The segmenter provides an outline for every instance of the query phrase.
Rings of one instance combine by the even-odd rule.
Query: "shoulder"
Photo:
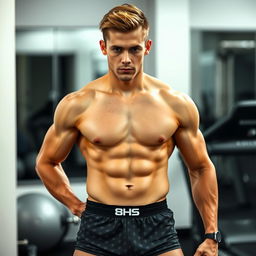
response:
[[[196,106],[192,99],[187,95],[181,92],[171,89],[167,90],[162,90],[161,93],[162,97],[165,99],[166,103],[170,106],[171,110],[175,115],[180,126],[181,127],[188,127],[195,128],[195,129],[199,127],[199,114]]]
[[[192,111],[196,110],[196,108],[195,104],[191,98],[186,94],[182,92],[177,91],[171,88],[167,89],[162,89],[160,90],[160,94],[162,97],[168,104],[171,108],[177,112],[187,111],[191,110]]]
[[[84,87],[78,91],[73,92],[68,94],[60,101],[59,105],[61,106],[65,106],[68,108],[86,108],[90,104],[93,99],[95,94],[95,90],[92,87],[86,86]]]
[[[95,95],[95,91],[91,88],[86,86],[85,87],[79,90],[66,95],[59,103],[56,108],[54,118],[54,123],[70,127],[70,126],[74,126],[78,119],[80,115],[81,114],[85,112],[86,110],[90,105],[93,100]]]
[[[104,81],[106,80],[105,76],[104,76],[92,81],[79,90],[66,95],[59,103],[57,107],[57,111],[59,109],[79,113],[79,112],[83,112],[89,107],[92,102],[96,97],[97,92],[101,90],[104,86]]]
[[[164,100],[171,107],[175,110],[180,111],[180,110],[192,107],[192,108],[196,108],[196,107],[192,99],[187,95],[174,89],[169,85],[154,77],[147,75],[146,76],[147,84],[150,84],[150,87],[158,90],[159,94]]]
[[[80,90],[66,95],[59,103],[57,107],[57,110],[62,109],[60,110],[69,111],[75,111],[77,112],[82,111],[88,108],[88,107],[94,98],[95,94],[95,90],[86,86]]]
[[[181,128],[182,127],[198,127],[199,125],[199,114],[196,106],[192,99],[186,94],[176,90],[167,84],[153,77],[147,76],[148,81],[158,90],[159,94],[159,95],[168,106],[169,106],[171,111],[174,115],[178,122]]]
[[[167,90],[170,89],[170,86],[162,81],[158,79],[155,77],[149,75],[145,73],[144,74],[144,79],[146,87],[150,88],[151,89],[163,90]]]

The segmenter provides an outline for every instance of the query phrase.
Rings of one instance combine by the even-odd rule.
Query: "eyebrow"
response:
[[[113,49],[111,48],[123,48],[121,49],[127,48],[122,46],[117,45],[113,45],[109,48]],[[143,48],[139,45],[134,45],[130,47],[129,48],[129,49],[133,48],[137,48],[137,47],[141,49]]]

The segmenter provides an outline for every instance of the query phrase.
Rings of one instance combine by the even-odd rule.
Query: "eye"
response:
[[[141,51],[141,47],[137,46],[133,47],[130,49],[131,54],[132,53],[139,53]]]
[[[123,48],[114,46],[113,48],[112,46],[112,51],[115,53],[119,53],[123,50],[121,49]]]

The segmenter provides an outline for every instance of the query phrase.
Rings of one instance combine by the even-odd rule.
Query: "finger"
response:
[[[76,215],[80,218],[81,218],[83,214],[83,212],[86,210],[82,210]]]
[[[197,249],[194,255],[195,256],[202,256],[202,253],[200,249]]]

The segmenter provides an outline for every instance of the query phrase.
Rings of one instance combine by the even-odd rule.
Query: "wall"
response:
[[[155,2],[156,7],[155,14],[157,18],[155,24],[156,41],[155,45],[157,54],[156,57],[156,76],[165,82],[173,88],[184,93],[189,94],[190,88],[190,65],[190,59],[189,44],[190,40],[189,21],[189,0],[175,0],[171,1],[167,0],[160,0]],[[188,190],[183,173],[177,151],[175,151],[171,157],[169,162],[170,192],[168,195],[168,201],[170,208],[174,211],[176,223],[176,227],[181,228],[186,228],[191,225],[190,214],[190,204]]]
[[[191,28],[195,29],[214,30],[234,30],[241,31],[256,30],[256,0],[217,0],[213,1],[209,0],[190,0],[190,24]]]
[[[0,183],[1,196],[0,197],[0,215],[1,213],[0,222],[1,231],[0,244],[0,255],[11,256],[17,256],[16,220],[16,196],[15,192],[16,188],[16,173],[15,160],[16,150],[15,139],[16,141],[15,122],[15,57],[14,32],[15,26],[14,21],[15,15],[14,4],[14,0],[5,1],[0,0],[0,57],[0,115],[1,119],[0,124],[0,144],[1,160]]]
[[[48,0],[41,1],[39,0],[19,0],[16,4],[16,25],[19,26],[63,26],[98,26],[99,22],[103,16],[106,12],[106,11],[119,4],[122,4],[126,1],[118,0],[104,0],[106,1],[98,0],[76,0],[72,1],[68,0],[54,0],[56,1]],[[134,4],[143,9],[145,8],[145,1],[133,0],[128,2]]]
[[[107,69],[107,59],[101,52],[98,42],[101,37],[101,32],[96,28],[89,27],[91,28],[81,28],[77,29],[67,28],[53,29],[49,28],[36,31],[32,30],[16,31],[16,53],[21,54],[30,55],[30,56],[35,54],[40,55],[44,54],[51,55],[57,52],[57,55],[68,54],[72,54],[74,58],[75,73],[74,77],[75,81],[70,87],[78,90],[94,79],[94,72],[97,68],[92,66],[93,62],[93,57],[101,58],[103,61],[104,69]],[[92,56],[93,52],[95,56]]]

